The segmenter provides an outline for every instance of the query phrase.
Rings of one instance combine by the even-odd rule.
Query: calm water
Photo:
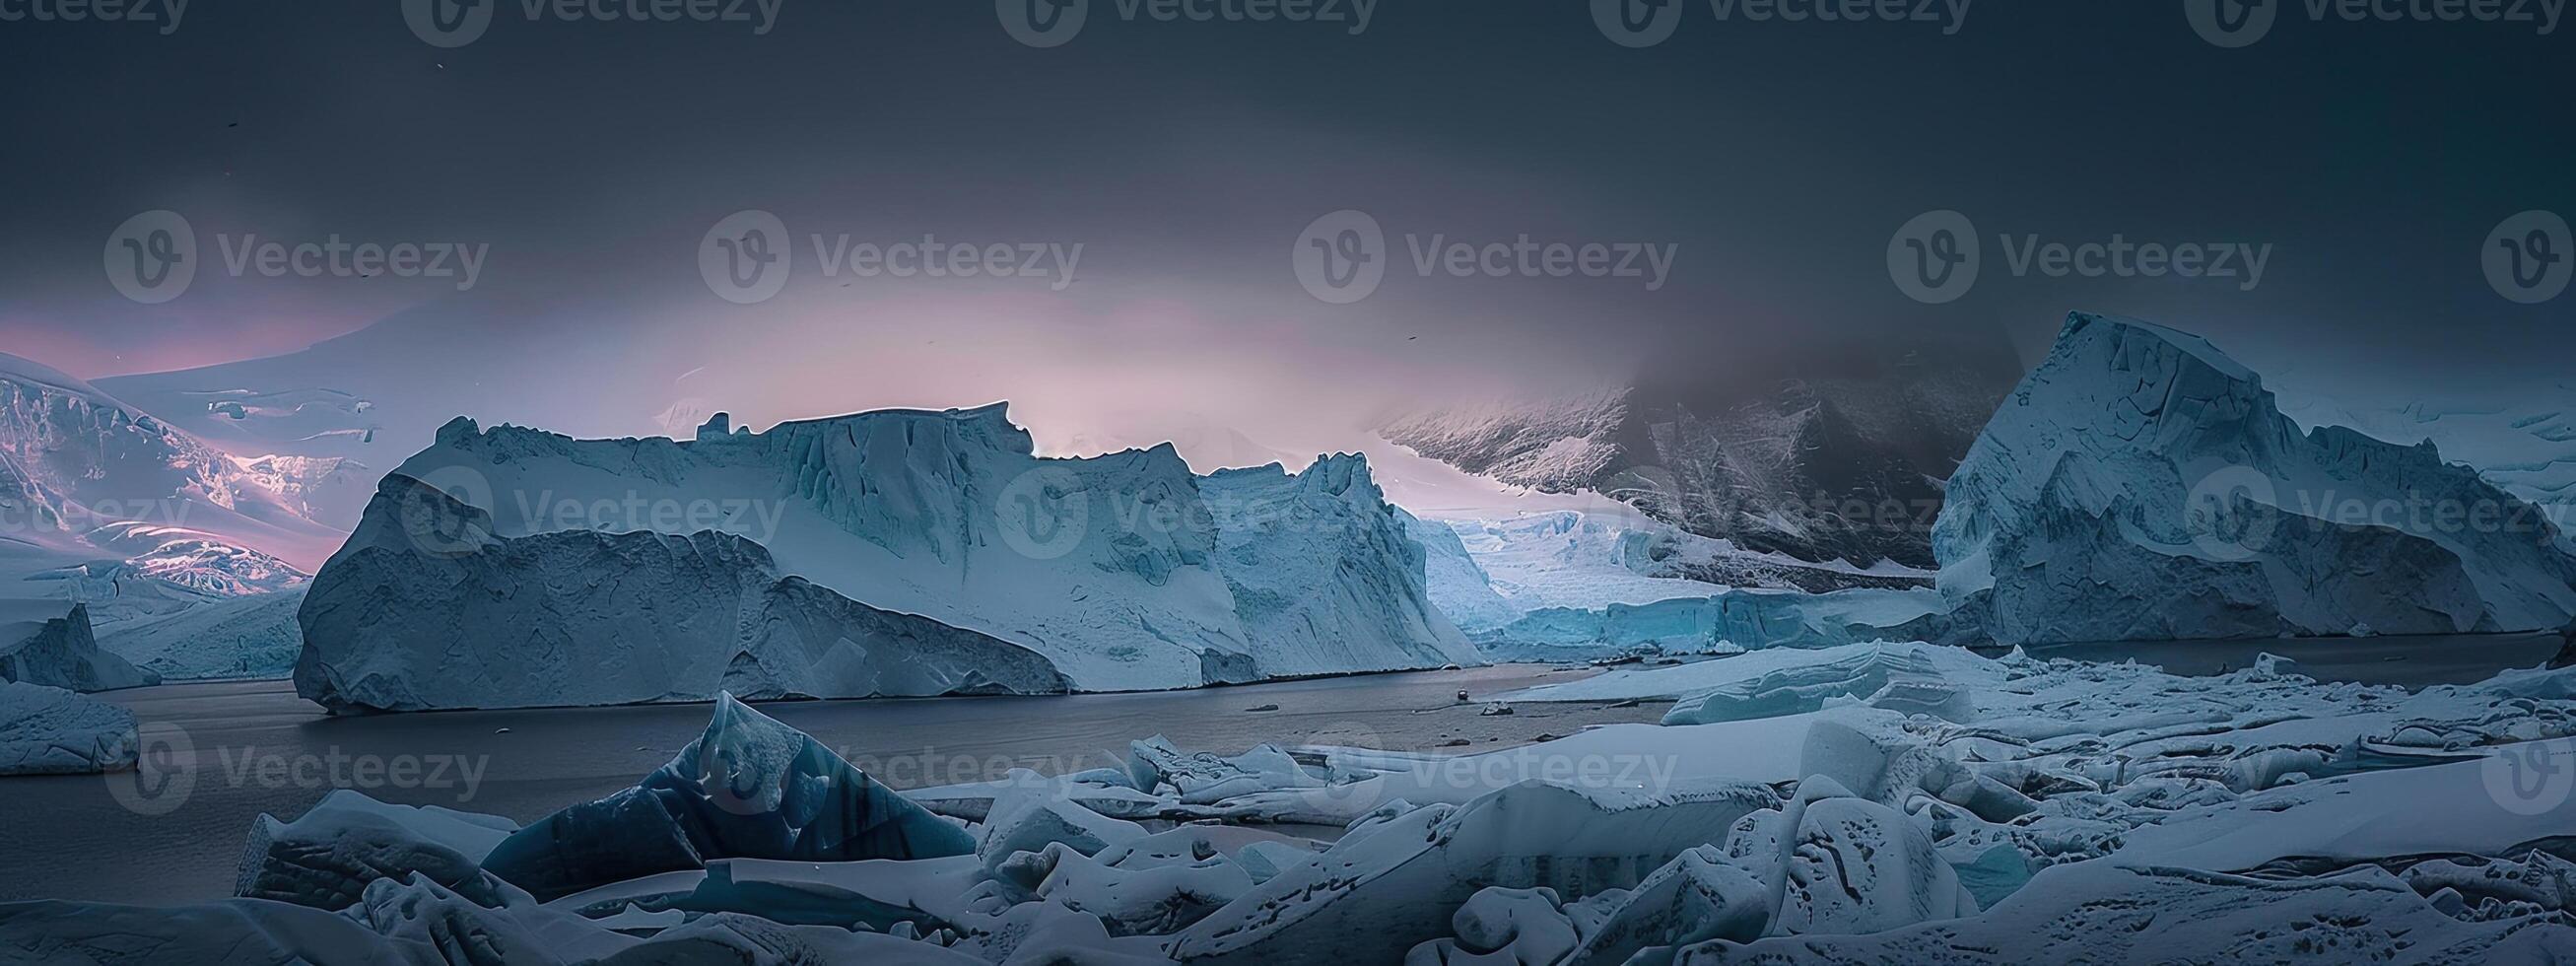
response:
[[[355,787],[381,800],[502,815],[524,822],[631,785],[700,734],[710,713],[705,705],[441,713],[332,718],[277,681],[170,685],[100,695],[133,708],[148,734],[163,724],[183,731],[190,751],[152,775],[180,776],[147,799],[135,775],[0,778],[0,899],[65,898],[177,904],[228,896],[249,829],[262,811],[292,819],[335,787]],[[902,789],[994,779],[1018,766],[1053,774],[1124,764],[1128,741],[1164,732],[1184,749],[1236,752],[1258,743],[1325,743],[1426,750],[1463,737],[1476,749],[1501,748],[1597,723],[1658,720],[1664,706],[1522,705],[1513,716],[1485,717],[1454,699],[1460,689],[1486,694],[1588,674],[1523,665],[1142,694],[771,703],[760,710],[817,737],[886,782]],[[131,809],[116,794],[128,790],[141,807]]]
[[[185,735],[184,753],[172,745],[148,782],[131,775],[0,778],[0,899],[65,898],[147,903],[192,902],[228,896],[247,832],[262,811],[291,819],[335,787],[355,787],[388,802],[442,805],[530,822],[559,808],[627,787],[700,734],[709,712],[701,705],[328,717],[280,681],[168,685],[102,695],[131,707],[150,734]],[[1665,706],[1519,705],[1513,716],[1483,717],[1454,699],[1461,688],[1480,696],[1590,673],[1517,665],[1144,694],[776,703],[761,710],[815,736],[891,785],[908,788],[992,779],[1017,766],[1054,774],[1123,764],[1128,741],[1162,732],[1183,748],[1233,752],[1260,742],[1345,744],[1397,749],[1435,749],[1464,738],[1462,751],[1500,748],[1598,723],[1658,720]],[[2482,680],[2501,668],[2538,665],[2559,649],[2556,635],[2310,641],[2184,642],[2057,646],[2036,653],[2093,660],[2137,659],[2196,676],[2243,668],[2265,650],[2301,661],[2301,671],[2319,679],[2414,686]]]

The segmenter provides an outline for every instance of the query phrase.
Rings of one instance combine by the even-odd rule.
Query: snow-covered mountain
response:
[[[219,449],[81,380],[28,360],[0,354],[0,601],[25,600],[54,611],[79,603],[77,638],[97,641],[111,660],[133,643],[162,658],[160,670],[186,678],[197,665],[236,666],[242,653],[198,654],[191,634],[152,627],[201,608],[228,608],[253,597],[298,594],[309,574],[344,538],[344,533],[313,518],[322,509],[315,499],[357,470],[335,458],[247,457]],[[293,639],[293,626],[270,620],[244,648],[274,653]],[[128,666],[106,677],[130,685],[141,680]],[[286,666],[272,662],[244,673],[280,673]]]
[[[1950,481],[1949,500],[1934,534],[1942,591],[1980,616],[1998,643],[2263,636],[2511,631],[2559,627],[2576,614],[2576,566],[2544,513],[2426,445],[2400,446],[2339,425],[2303,431],[2282,413],[2258,376],[2198,338],[2138,321],[2073,312],[2049,355],[2004,405]]]
[[[316,566],[344,535],[311,519],[299,487],[287,485],[278,467],[239,459],[126,404],[91,385],[31,361],[0,354],[0,512],[7,516],[12,542],[43,549],[134,559],[193,556],[200,567],[239,574],[251,585],[273,582],[273,574],[256,570],[280,561],[289,568]],[[306,466],[296,474],[302,480],[330,474],[331,468]],[[247,551],[247,555],[207,553],[209,544]]]
[[[991,690],[1134,690],[1475,662],[1475,652],[1427,600],[1424,558],[1356,456],[1326,458],[1295,476],[1276,466],[1194,477],[1169,445],[1085,459],[1042,459],[998,404],[974,410],[879,412],[782,424],[762,433],[731,431],[721,413],[689,443],[660,438],[588,440],[458,419],[384,481],[355,538],[319,572],[304,608],[299,691],[328,705],[391,708],[613,703],[740,693],[845,696]],[[927,639],[941,643],[933,671],[895,673]]]
[[[1386,423],[1380,431],[1391,441],[1473,473],[1550,492],[1596,491],[1698,535],[1725,540],[1742,549],[1814,562],[1843,561],[1861,569],[1884,560],[1921,568],[1932,564],[1927,525],[1940,508],[1941,485],[2018,372],[2006,346],[1931,346],[1884,361],[1860,355],[1808,366],[1730,367],[1753,372],[1665,376],[1611,389],[1536,400],[1519,400],[1410,415]],[[1754,584],[1773,579],[1807,590],[1889,585],[1825,572],[1743,573],[1721,558],[1696,576],[1713,583]]]

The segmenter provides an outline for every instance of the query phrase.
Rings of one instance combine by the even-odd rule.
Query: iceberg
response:
[[[1169,446],[1086,459],[1042,459],[999,405],[974,410],[881,412],[673,439],[584,440],[458,419],[384,481],[354,536],[317,574],[304,606],[298,691],[330,706],[398,709],[702,699],[738,684],[747,695],[841,696],[1167,689],[1315,674],[1429,668],[1479,659],[1426,595],[1424,550],[1410,541],[1359,457],[1327,457],[1295,476],[1275,466],[1195,477]],[[620,675],[559,674],[538,688],[450,666],[449,641],[479,641],[472,665],[619,668]]]
[[[2426,446],[2397,446],[2337,425],[2300,432],[2256,375],[2198,338],[2138,321],[2072,312],[2050,353],[1996,414],[1953,476],[1932,537],[1942,588],[2002,644],[2145,639],[2515,631],[2562,627],[2576,611],[2576,569],[2546,515]]]
[[[410,710],[698,700],[720,691],[754,698],[1064,692],[1067,685],[1051,663],[1028,648],[917,616],[878,610],[780,572],[763,547],[740,537],[713,531],[690,535],[565,531],[506,541],[483,538],[445,553],[424,553],[391,508],[372,513],[308,595],[298,618],[308,633],[293,671],[299,693],[334,710]],[[388,477],[379,504],[427,507],[480,535],[481,511],[400,475]]]
[[[50,600],[0,601],[0,680],[28,683],[89,692],[158,684],[159,676],[138,669],[123,658],[97,647],[87,606]]]

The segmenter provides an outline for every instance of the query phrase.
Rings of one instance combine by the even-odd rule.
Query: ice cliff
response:
[[[1085,459],[1041,459],[999,405],[966,411],[888,411],[783,424],[759,434],[712,424],[695,439],[582,440],[516,427],[481,428],[461,418],[385,480],[352,540],[318,572],[300,616],[306,639],[296,673],[300,692],[331,707],[415,708],[704,699],[723,689],[750,697],[1164,689],[1290,676],[1472,664],[1475,652],[1427,600],[1423,558],[1357,457],[1331,457],[1294,476],[1275,466],[1197,478],[1168,446]]]

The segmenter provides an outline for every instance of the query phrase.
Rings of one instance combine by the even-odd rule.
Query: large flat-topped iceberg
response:
[[[1999,643],[2386,633],[2442,633],[2525,630],[2562,626],[2576,610],[2576,565],[2556,547],[2557,533],[2540,512],[2424,446],[2399,447],[2338,426],[2301,433],[2254,374],[2199,339],[2139,321],[2072,313],[2050,354],[2001,407],[1953,477],[1933,538],[1944,593],[1967,603]]]
[[[1476,661],[1472,648],[1427,601],[1423,558],[1358,457],[1332,457],[1293,477],[1277,466],[1197,478],[1168,445],[1086,459],[1042,459],[999,405],[970,410],[881,412],[782,424],[765,432],[727,431],[721,416],[689,442],[660,439],[589,440],[459,419],[385,480],[355,536],[318,574],[301,616],[307,642],[297,675],[302,693],[335,706],[415,708],[706,699],[722,688],[758,696],[1166,689],[1285,676],[1423,668]],[[530,665],[563,679],[542,689],[515,684]]]

